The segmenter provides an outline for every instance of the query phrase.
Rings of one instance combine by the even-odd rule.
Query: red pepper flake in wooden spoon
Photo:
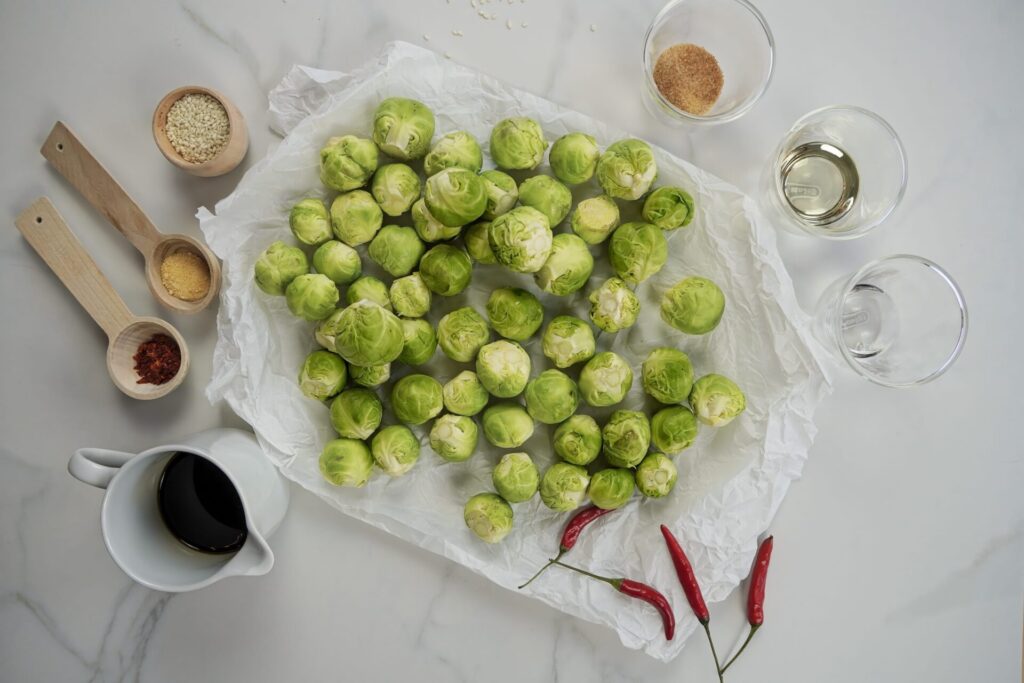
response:
[[[657,59],[653,72],[654,82],[661,94],[673,105],[679,109],[695,115],[705,115],[710,111],[720,95],[723,87],[724,77],[716,58],[704,48],[694,44],[685,43],[671,46],[662,52]]]
[[[149,384],[160,385],[166,383],[176,376],[180,368],[181,360],[181,355],[179,347],[173,338],[164,334],[158,334],[140,344],[133,358],[135,363],[134,368],[139,376],[137,384]]]

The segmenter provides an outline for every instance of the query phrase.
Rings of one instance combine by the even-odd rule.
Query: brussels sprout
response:
[[[589,295],[590,306],[590,318],[596,326],[607,332],[613,333],[632,326],[636,321],[640,308],[640,301],[623,280],[616,277],[610,277]]]
[[[684,352],[668,347],[661,347],[652,350],[642,364],[642,382],[644,390],[659,402],[669,404],[680,403],[686,400],[692,387],[694,375],[692,365],[689,358]]]
[[[422,318],[416,319],[406,319],[401,320],[404,338],[404,346],[398,360],[409,365],[422,365],[431,359],[437,347],[437,338],[434,330],[430,323]]]
[[[601,430],[594,418],[588,415],[576,414],[557,427],[553,436],[553,447],[556,454],[568,463],[583,466],[587,465],[596,459],[601,450],[602,443]]]
[[[521,453],[508,453],[503,456],[492,472],[492,482],[499,494],[510,503],[518,503],[527,501],[538,491],[540,477],[538,469],[528,454]]]
[[[461,168],[448,168],[430,177],[426,183],[424,194],[426,205],[431,215],[443,225],[451,227],[461,227],[479,219],[486,207],[487,198],[483,183],[475,173]]]
[[[609,468],[597,472],[592,476],[588,492],[591,502],[598,508],[611,510],[620,508],[630,500],[634,491],[634,475],[632,470],[623,468]]]
[[[351,366],[349,369],[349,375],[353,382],[358,385],[370,388],[374,388],[382,385],[390,379],[391,369],[391,363],[371,366]]]
[[[525,390],[525,400],[528,413],[537,421],[547,424],[557,424],[567,419],[575,413],[579,403],[579,393],[575,382],[560,370],[549,369],[542,372],[528,383]]]
[[[373,140],[385,154],[396,159],[409,160],[423,157],[427,152],[436,127],[433,112],[421,102],[407,98],[394,97],[383,100],[378,106],[373,117]]]
[[[543,175],[536,175],[524,180],[519,187],[519,200],[522,205],[531,207],[540,211],[548,218],[549,226],[553,227],[557,225],[568,215],[572,202],[572,193],[564,184],[549,176]]]
[[[339,240],[352,247],[369,242],[376,234],[381,227],[383,220],[383,214],[381,209],[370,194],[363,190],[355,190],[337,196],[332,203],[330,211],[332,226],[335,234]]]
[[[596,349],[596,342],[591,326],[577,317],[563,315],[555,317],[547,326],[542,337],[542,349],[544,354],[557,368],[565,368],[577,363],[590,359],[594,354]]]
[[[650,424],[646,415],[640,411],[615,410],[602,430],[603,452],[609,463],[616,467],[633,467],[640,463],[647,453],[650,445],[651,431]]]
[[[517,404],[509,402],[504,402],[489,406],[483,411],[482,424],[485,439],[495,447],[504,448],[517,448],[527,441],[532,435],[534,431],[534,421],[523,407]]]
[[[254,278],[257,285],[263,292],[273,295],[284,295],[287,287],[298,276],[308,273],[309,265],[306,255],[300,248],[286,245],[284,242],[278,241],[271,244],[261,255],[257,260],[254,267]]]
[[[371,453],[374,460],[383,471],[393,477],[404,475],[416,464],[420,454],[420,445],[418,440],[411,430],[403,425],[391,425],[380,430],[373,438],[371,442]]]
[[[580,466],[560,462],[550,466],[543,476],[540,486],[540,495],[543,503],[551,509],[558,511],[570,511],[576,508],[583,502],[590,480],[586,469]]]
[[[488,220],[492,220],[498,216],[505,213],[514,207],[519,197],[518,187],[514,179],[504,172],[497,170],[486,170],[480,176],[485,188],[485,192],[487,196],[487,206],[482,217]]]
[[[535,274],[535,281],[542,290],[558,296],[565,296],[576,292],[586,284],[594,268],[594,260],[585,242],[578,236],[571,234],[559,234],[554,236],[550,254],[544,265]]]
[[[414,203],[412,207],[412,217],[414,228],[421,239],[426,242],[437,242],[451,239],[459,235],[462,227],[448,227],[432,216],[423,197]]]
[[[372,140],[359,138],[351,134],[339,137],[332,137],[320,151],[320,179],[324,185],[340,192],[346,192],[366,185],[378,166],[378,149]]]
[[[309,321],[315,321],[324,319],[334,311],[339,299],[339,293],[335,284],[327,276],[320,274],[307,274],[296,277],[287,287],[285,293],[288,308],[295,315]]]
[[[485,542],[493,544],[502,541],[512,529],[513,523],[513,512],[511,506],[498,495],[491,493],[479,493],[468,500],[464,509],[464,519],[467,526],[475,535]]]
[[[344,390],[332,402],[330,408],[330,418],[332,425],[339,435],[345,438],[356,439],[368,439],[381,424],[383,408],[381,401],[371,389],[358,387]]]
[[[371,194],[386,215],[394,217],[400,216],[409,210],[415,201],[419,198],[421,191],[421,183],[418,174],[409,166],[399,163],[385,164],[378,168],[373,177],[371,185]]]
[[[652,442],[655,448],[666,453],[675,454],[689,447],[695,440],[698,430],[698,422],[692,411],[687,406],[672,406],[658,411],[653,416],[651,422]]]
[[[613,197],[629,200],[639,199],[649,190],[657,175],[657,167],[653,152],[648,143],[635,139],[625,139],[614,143],[608,147],[599,159],[596,171],[598,181],[605,193]]]
[[[299,373],[298,380],[300,389],[304,395],[310,398],[323,401],[339,393],[347,380],[347,369],[343,360],[331,351],[317,350],[309,354],[305,360]]]
[[[319,466],[322,476],[330,483],[337,486],[360,487],[365,486],[371,475],[374,462],[369,449],[364,442],[356,439],[341,438],[327,442],[319,458]]]
[[[444,406],[449,412],[460,415],[473,416],[480,412],[486,405],[490,396],[475,373],[467,370],[461,372],[443,386],[442,394]]]
[[[337,284],[342,285],[351,283],[361,275],[362,269],[360,256],[355,249],[337,240],[332,240],[325,243],[316,249],[313,256],[313,266],[317,272],[325,275]]]
[[[525,341],[534,335],[543,322],[544,311],[542,305],[535,295],[521,288],[499,288],[492,291],[486,305],[487,316],[492,327],[503,337],[517,341]]]
[[[429,442],[432,449],[442,458],[450,462],[463,462],[472,456],[476,449],[478,441],[478,427],[471,417],[449,414],[445,414],[435,420],[429,434]]]
[[[617,275],[627,283],[636,284],[657,273],[664,266],[668,256],[668,248],[667,241],[662,230],[651,224],[639,222],[630,222],[622,225],[614,231],[609,244],[608,254],[610,262]]]
[[[620,214],[618,206],[612,198],[606,195],[585,199],[578,203],[572,215],[570,223],[572,230],[588,244],[598,244],[604,242],[620,222]]]
[[[553,236],[546,215],[531,207],[519,206],[497,217],[491,224],[489,232],[490,245],[497,262],[517,272],[532,273],[540,269],[546,261],[551,251]]]
[[[404,338],[400,320],[393,314],[372,301],[362,300],[349,306],[338,316],[334,342],[335,351],[351,365],[362,366],[373,366],[388,363],[398,358],[404,345]]]
[[[318,322],[314,329],[314,337],[318,344],[330,351],[335,352],[335,341],[340,328],[341,320],[344,309],[335,309],[329,316]]]
[[[444,353],[453,360],[460,362],[471,362],[476,356],[479,350],[488,342],[490,335],[487,323],[475,310],[469,307],[464,307],[454,310],[443,316],[439,322],[437,331],[440,345]]]
[[[725,426],[746,409],[746,402],[745,395],[741,390],[730,378],[717,374],[708,374],[695,381],[689,397],[689,403],[698,420],[703,423],[715,427]]]
[[[472,274],[472,261],[464,250],[445,244],[441,244],[433,247],[426,252],[420,262],[420,275],[427,287],[434,293],[443,296],[453,296],[462,292],[469,285]]]
[[[512,341],[500,340],[485,345],[480,349],[476,359],[476,372],[481,382],[490,394],[500,398],[508,398],[516,396],[523,391],[528,381],[531,369],[530,357],[520,345]]]
[[[379,305],[387,310],[392,312],[392,306],[387,285],[381,280],[371,275],[365,275],[358,278],[347,288],[345,298],[347,304],[353,304],[359,301],[370,301]]]
[[[690,194],[678,187],[661,187],[654,190],[645,200],[642,212],[644,220],[655,225],[663,230],[672,230],[689,225],[694,216],[694,201]]]
[[[424,160],[424,171],[427,176],[432,176],[448,168],[460,168],[468,170],[474,173],[479,173],[482,167],[482,152],[477,140],[469,133],[465,131],[455,131],[442,136],[434,145]]]
[[[490,153],[496,165],[501,168],[513,170],[524,170],[536,168],[541,162],[548,144],[541,127],[535,120],[524,117],[513,117],[499,121],[492,130],[490,138]]]
[[[584,365],[579,378],[579,387],[583,398],[590,406],[601,407],[615,405],[623,400],[632,385],[633,373],[627,362],[615,352],[603,352],[597,354]]]
[[[419,273],[414,273],[405,277],[399,278],[392,282],[389,292],[389,297],[395,312],[402,316],[415,318],[425,316],[429,312],[431,303],[431,294]]]
[[[575,185],[585,182],[593,176],[600,156],[600,150],[594,137],[584,133],[574,132],[562,136],[553,144],[549,153],[549,162],[556,177],[566,184]]]
[[[392,277],[401,277],[409,274],[415,269],[426,248],[413,228],[391,225],[382,228],[369,244],[368,251],[370,258]]]
[[[493,264],[497,262],[490,245],[489,236],[490,222],[481,221],[469,226],[463,234],[464,243],[467,251],[472,259],[477,262],[483,264]]]
[[[660,453],[649,453],[635,469],[635,481],[637,489],[645,496],[655,498],[663,497],[669,494],[676,484],[678,473],[676,466],[671,459]]]
[[[705,334],[715,329],[719,323],[724,312],[725,304],[725,296],[719,287],[709,279],[694,276],[683,279],[666,292],[661,303],[661,318],[667,324],[685,333],[697,335]]]
[[[306,245],[315,246],[322,244],[332,238],[331,225],[327,208],[319,198],[304,198],[294,205],[289,214],[289,225],[293,234],[298,241]]]
[[[443,408],[442,388],[439,382],[431,377],[421,374],[410,374],[398,380],[392,388],[391,397],[391,406],[397,418],[404,423],[415,425],[422,424],[439,414]]]

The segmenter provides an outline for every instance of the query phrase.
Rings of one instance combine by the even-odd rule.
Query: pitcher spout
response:
[[[258,576],[268,573],[273,566],[275,560],[274,555],[266,541],[256,532],[250,530],[244,545],[222,569],[220,573],[221,578],[228,576]]]

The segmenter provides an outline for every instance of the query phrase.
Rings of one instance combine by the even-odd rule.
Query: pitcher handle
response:
[[[99,488],[105,489],[113,478],[118,472],[120,467],[129,461],[135,454],[97,448],[82,448],[75,451],[68,463],[68,470],[71,475],[83,482]]]

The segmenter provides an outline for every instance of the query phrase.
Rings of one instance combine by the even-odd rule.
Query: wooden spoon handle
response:
[[[63,122],[57,121],[41,149],[41,153],[65,178],[73,186],[101,213],[148,259],[162,235],[136,203],[92,154],[85,147]]]
[[[111,340],[134,319],[128,308],[78,240],[48,198],[43,197],[38,199],[17,217],[15,224],[24,237]]]

